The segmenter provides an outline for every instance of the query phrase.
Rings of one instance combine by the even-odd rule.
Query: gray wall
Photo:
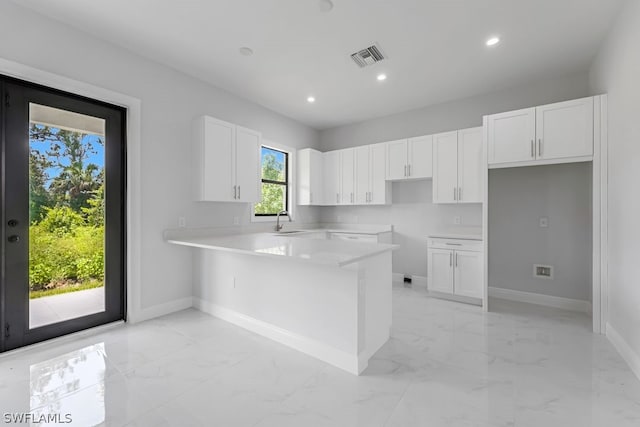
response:
[[[320,132],[320,147],[324,151],[482,125],[483,115],[582,97],[589,95],[588,73],[581,73],[538,82],[524,86],[440,105],[433,106]],[[462,216],[462,225],[480,226],[482,222],[481,205],[435,205],[431,202],[432,182],[428,180],[419,182],[393,184],[393,205],[380,207],[322,207],[320,214],[321,220],[327,221],[394,224],[396,232],[393,239],[402,247],[394,252],[393,265],[394,272],[423,276],[427,276],[426,253],[426,235],[445,227],[453,227],[453,216]],[[531,191],[528,195],[532,203],[544,203],[547,193]],[[584,276],[583,272],[568,273],[570,283],[580,282]],[[565,294],[570,298],[587,299],[583,291]],[[501,275],[501,266],[493,264],[489,270],[492,275]],[[522,273],[519,278],[524,283],[528,283],[531,275],[528,271]],[[587,230],[574,238],[582,242],[587,239]],[[575,174],[571,179],[578,180],[582,177],[578,171],[571,171],[568,175]],[[530,262],[530,254],[521,257],[521,263]],[[518,284],[504,283],[500,286],[518,288]],[[541,170],[542,179],[550,179],[545,170]],[[558,265],[564,271],[571,271],[570,266]],[[542,252],[533,258],[543,258]],[[537,293],[538,289],[527,289]]]
[[[489,286],[582,300],[591,300],[592,246],[592,186],[591,182],[592,168],[590,163],[581,163],[491,170],[489,174]],[[553,265],[554,269],[554,280],[533,278],[533,264]],[[540,217],[548,217],[548,227],[542,229],[539,225]]]
[[[197,203],[191,202],[190,127],[192,119],[198,115],[207,114],[261,131],[265,138],[294,147],[318,147],[318,132],[248,101],[166,67],[133,54],[128,51],[75,30],[8,1],[1,1],[0,9],[0,57],[138,98],[142,100],[142,127],[141,131],[142,173],[141,193],[142,197],[142,281],[141,285],[142,307],[146,308],[192,296],[192,264],[190,251],[162,242],[162,230],[177,226],[178,216],[185,216],[189,226],[231,225],[235,216],[245,223],[249,221],[249,208],[247,204]],[[299,217],[308,220],[313,219],[313,210],[301,209]]]
[[[640,200],[638,186],[640,179],[640,16],[640,1],[630,0],[626,4],[597,57],[591,71],[591,84],[594,93],[608,93],[609,121],[609,150],[608,245],[609,323],[635,354],[635,362],[636,374],[640,376],[640,247]]]

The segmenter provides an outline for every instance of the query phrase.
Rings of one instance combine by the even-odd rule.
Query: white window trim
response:
[[[295,173],[296,163],[296,149],[291,147],[268,140],[263,139],[261,143],[261,147],[263,146],[287,153],[288,157],[288,184],[287,189],[289,196],[287,210],[289,213],[292,222],[295,221],[296,191]],[[276,217],[266,216],[255,216],[255,204],[251,204],[251,222],[262,223],[260,222],[272,223],[276,223]]]

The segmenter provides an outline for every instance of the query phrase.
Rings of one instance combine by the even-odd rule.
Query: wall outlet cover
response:
[[[540,217],[539,220],[539,226],[542,228],[547,228],[548,226],[548,217]]]
[[[186,226],[186,218],[184,217],[178,217],[178,227],[181,228],[185,228]]]
[[[461,216],[454,216],[454,217],[453,221],[455,225],[460,225],[462,223],[462,219]]]

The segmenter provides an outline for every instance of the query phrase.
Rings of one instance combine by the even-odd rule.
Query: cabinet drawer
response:
[[[331,232],[329,237],[332,239],[339,240],[352,241],[372,243],[377,243],[378,239],[377,235],[365,234],[343,233],[335,233]]]
[[[479,240],[451,239],[439,238],[428,238],[428,248],[440,249],[459,250],[481,252],[483,251],[483,242]]]

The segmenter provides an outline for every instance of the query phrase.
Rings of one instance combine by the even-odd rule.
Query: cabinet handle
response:
[[[462,201],[462,189],[460,186],[458,189],[458,201]]]
[[[538,142],[538,155],[541,156],[542,156],[542,151],[543,153],[542,146],[542,139],[539,139]]]
[[[353,192],[351,193],[350,194],[350,202],[353,203],[354,201],[354,196]]]
[[[404,168],[404,177],[407,177],[407,165],[405,165]]]
[[[450,252],[450,266],[454,265],[453,264],[453,252]]]
[[[535,143],[533,139],[531,141],[531,157],[534,158],[535,158],[535,149],[534,147]]]
[[[458,265],[458,254],[456,251],[455,256],[455,266],[457,269]]]
[[[410,178],[411,174],[411,166],[409,163],[408,168],[408,175]]]
[[[457,190],[455,186],[453,190],[454,197],[454,201],[457,201]]]
[[[236,199],[237,199],[237,186],[234,185],[233,188],[234,194],[233,198]]]

